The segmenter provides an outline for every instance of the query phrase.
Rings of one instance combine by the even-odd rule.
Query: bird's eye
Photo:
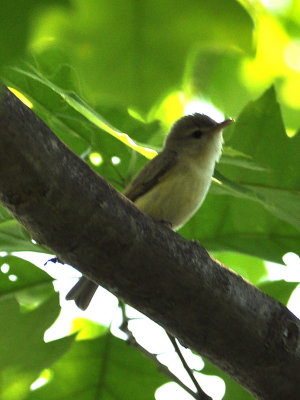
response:
[[[201,130],[197,130],[192,133],[192,137],[196,138],[198,139],[202,137],[203,133]]]

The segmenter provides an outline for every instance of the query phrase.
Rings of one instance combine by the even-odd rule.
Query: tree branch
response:
[[[204,248],[193,242],[188,242],[176,233],[141,212],[127,199],[115,190],[62,143],[41,120],[5,88],[0,103],[0,201],[26,228],[35,240],[51,249],[60,260],[72,265],[87,276],[154,320],[182,342],[221,368],[239,382],[259,399],[298,399],[300,390],[300,346],[299,341],[300,321],[281,304],[265,294],[211,258]]]

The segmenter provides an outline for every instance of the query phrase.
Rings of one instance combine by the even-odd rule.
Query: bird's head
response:
[[[212,158],[214,162],[217,161],[221,155],[223,139],[222,136],[222,130],[233,122],[233,119],[227,119],[220,123],[203,114],[195,113],[196,114],[185,116],[174,123],[166,139],[165,146],[164,148],[170,150],[178,152],[180,154],[187,154],[190,158],[194,157],[197,158],[205,156]]]

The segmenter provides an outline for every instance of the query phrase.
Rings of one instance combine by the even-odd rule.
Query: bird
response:
[[[202,204],[209,189],[215,166],[221,157],[223,141],[222,131],[235,120],[226,118],[223,122],[217,122],[205,114],[195,113],[182,117],[173,124],[166,138],[162,151],[145,165],[124,190],[123,194],[135,204],[139,209],[148,214],[158,221],[167,223],[175,232],[192,217]],[[83,275],[72,289],[67,293],[66,300],[75,300],[76,305],[83,310],[87,308],[98,287],[98,285]]]

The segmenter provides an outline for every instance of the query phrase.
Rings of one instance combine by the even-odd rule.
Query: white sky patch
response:
[[[198,113],[204,114],[210,117],[216,121],[221,123],[224,119],[224,117],[223,113],[216,108],[211,104],[206,101],[195,99],[195,100],[190,102],[186,104],[184,111],[185,115],[189,114]]]
[[[268,271],[270,280],[284,280],[288,282],[300,282],[300,259],[298,255],[294,253],[290,252],[283,256],[283,260],[286,265],[284,266],[279,264],[268,262],[266,264]]]

